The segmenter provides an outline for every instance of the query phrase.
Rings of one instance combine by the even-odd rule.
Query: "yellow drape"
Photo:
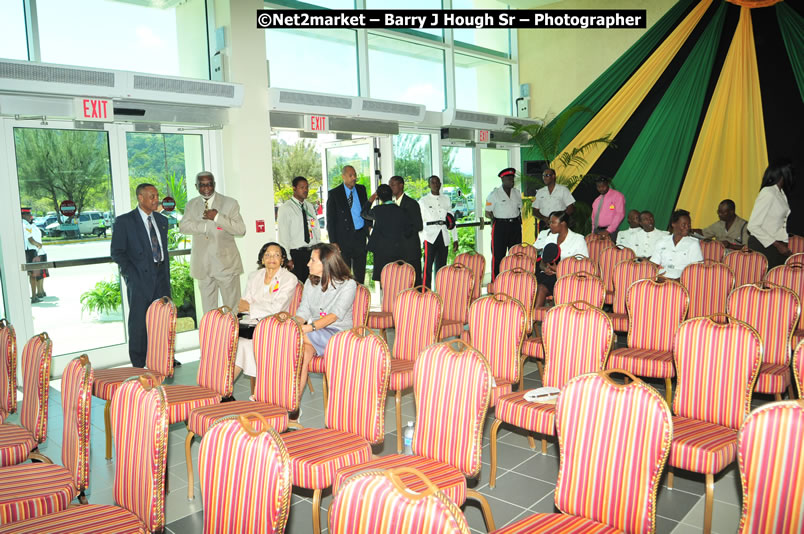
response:
[[[750,9],[742,6],[738,24],[703,123],[676,207],[690,211],[694,227],[702,227],[714,222],[718,203],[727,197],[735,201],[738,214],[746,218],[750,214],[760,186],[762,174],[768,163],[757,62]]]
[[[574,149],[610,133],[614,138],[657,81],[696,26],[711,4],[713,0],[702,0],[660,45],[624,85],[578,134],[568,145],[566,149]],[[606,147],[596,146],[585,153],[584,157],[587,161],[586,170],[590,169]],[[561,166],[555,159],[551,164],[552,167]]]

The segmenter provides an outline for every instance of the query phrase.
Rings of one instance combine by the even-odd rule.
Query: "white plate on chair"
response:
[[[525,392],[524,399],[530,402],[554,404],[560,391],[558,388],[552,387],[542,387],[534,389]]]

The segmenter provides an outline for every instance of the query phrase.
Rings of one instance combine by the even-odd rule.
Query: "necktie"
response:
[[[348,199],[348,205],[350,209],[352,208],[353,204],[353,197],[354,191],[353,188],[350,192]]]
[[[148,227],[151,244],[153,259],[155,263],[162,261],[162,253],[154,226],[152,220],[152,216],[149,215],[147,219],[148,223]]]
[[[209,199],[205,199],[204,202],[204,210],[207,211],[209,209],[208,200]]]
[[[604,208],[605,195],[601,195],[600,200],[598,204],[598,208],[595,217],[594,224],[592,230],[593,232],[596,231],[599,226],[600,215]]]
[[[304,237],[305,243],[309,243],[310,239],[308,223],[306,213],[304,208],[303,203],[300,203],[300,207],[303,221],[304,233]]]

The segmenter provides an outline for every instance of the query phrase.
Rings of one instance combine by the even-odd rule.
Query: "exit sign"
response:
[[[482,143],[486,143],[490,141],[490,131],[488,130],[479,130],[478,133],[478,142]]]
[[[75,116],[76,120],[91,121],[110,122],[114,120],[113,107],[113,103],[111,100],[79,97],[74,99]]]
[[[329,122],[327,116],[319,115],[304,115],[304,131],[309,132],[329,132]]]

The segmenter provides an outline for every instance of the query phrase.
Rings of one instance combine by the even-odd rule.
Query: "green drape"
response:
[[[782,38],[792,67],[799,91],[804,101],[804,19],[792,8],[785,2],[781,2],[775,5],[777,18]]]
[[[651,210],[654,214],[657,228],[663,229],[669,220],[694,140],[722,31],[727,7],[726,2],[722,2],[642,130],[613,179],[614,187],[626,195],[626,209]]]

